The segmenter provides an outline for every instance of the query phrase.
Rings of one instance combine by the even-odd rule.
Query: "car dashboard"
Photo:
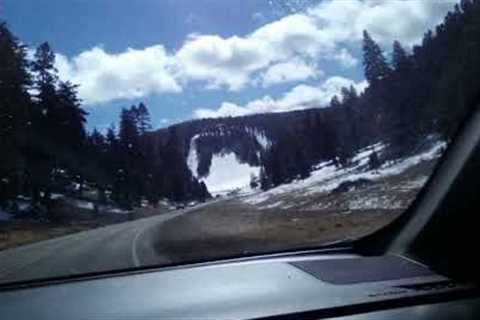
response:
[[[403,256],[389,255],[377,257],[366,257],[345,253],[329,254],[312,254],[249,260],[238,262],[221,262],[166,269],[158,271],[139,272],[107,277],[96,277],[82,281],[64,282],[60,281],[54,284],[0,291],[0,313],[3,319],[31,319],[34,314],[36,319],[217,319],[310,318],[315,319],[346,316],[350,319],[365,319],[357,316],[369,314],[376,319],[389,319],[388,312],[402,312],[406,316],[414,312],[416,318],[422,319],[417,312],[428,314],[426,306],[443,309],[443,302],[475,297],[477,289],[473,285],[455,282],[430,270],[424,266]],[[474,303],[477,307],[479,300],[461,300],[455,303]],[[471,306],[467,309],[471,312],[480,310]],[[396,309],[388,311],[380,311],[390,308]]]

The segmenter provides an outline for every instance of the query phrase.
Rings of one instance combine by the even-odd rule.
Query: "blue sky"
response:
[[[393,40],[398,39],[408,47],[418,42],[425,31],[440,21],[456,0],[433,1],[421,0],[404,1],[354,0],[276,0],[134,0],[2,0],[0,4],[0,15],[20,39],[33,48],[43,41],[48,41],[57,53],[57,67],[62,78],[79,84],[84,106],[89,112],[89,128],[97,127],[102,129],[117,121],[120,109],[144,100],[150,110],[154,127],[160,127],[191,118],[250,114],[261,112],[277,112],[312,107],[323,107],[343,85],[355,85],[360,91],[367,85],[362,76],[360,43],[362,30],[367,29],[388,52]]]

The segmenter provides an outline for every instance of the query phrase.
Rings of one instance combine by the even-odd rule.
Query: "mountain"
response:
[[[178,165],[188,169],[192,177],[205,183],[209,191],[216,194],[249,187],[252,178],[260,179],[261,168],[268,174],[272,187],[300,176],[308,176],[313,165],[336,157],[336,147],[333,135],[332,124],[337,125],[337,119],[343,109],[313,109],[280,113],[263,114],[238,117],[194,120],[178,124],[152,133],[151,137],[159,150],[163,150],[175,140],[176,148],[167,152],[178,152],[177,159],[182,159],[182,163]],[[160,152],[154,156],[163,157]],[[173,165],[166,162],[167,166]]]

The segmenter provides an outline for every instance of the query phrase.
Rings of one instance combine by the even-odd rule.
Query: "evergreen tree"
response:
[[[81,104],[76,91],[78,86],[74,85],[67,81],[60,83],[57,95],[58,95],[58,105],[54,116],[55,120],[56,131],[61,133],[58,138],[59,141],[64,149],[69,149],[77,151],[81,150],[86,137],[85,125],[87,113],[81,108]]]
[[[419,137],[419,133],[416,127],[415,113],[421,110],[423,104],[412,94],[417,86],[418,76],[415,70],[412,56],[407,53],[399,42],[395,41],[393,44],[392,59],[392,65],[394,69],[389,79],[390,99],[389,106],[385,113],[387,122],[388,134],[385,138],[391,145],[391,158],[398,158],[404,156],[410,152],[415,148],[415,143]]]
[[[34,60],[32,64],[32,70],[35,74],[35,88],[37,92],[36,98],[41,112],[43,116],[47,117],[49,113],[53,113],[56,103],[56,86],[58,79],[57,71],[54,65],[55,61],[55,55],[49,44],[46,42],[40,45],[37,49],[34,56]]]
[[[118,141],[117,140],[116,130],[114,125],[112,123],[109,128],[107,130],[106,136],[106,140],[110,148],[114,148],[116,145]]]
[[[119,134],[120,143],[125,150],[131,153],[135,152],[137,150],[138,144],[139,135],[139,131],[137,126],[136,117],[137,110],[135,106],[133,106],[129,109],[121,109],[120,119]]]
[[[407,53],[402,46],[399,41],[394,41],[393,45],[392,62],[392,63],[394,70],[401,73],[410,71],[413,67],[412,59],[411,58]]]
[[[5,23],[0,23],[0,145],[2,149],[2,158],[0,162],[0,181],[2,181],[0,189],[0,201],[12,196],[17,192],[22,192],[21,188],[24,183],[23,179],[26,168],[25,153],[30,121],[29,116],[31,105],[31,101],[27,91],[31,83],[31,78],[28,72],[28,63],[26,59],[26,47],[22,45],[16,37],[10,32]]]
[[[330,108],[340,108],[341,106],[340,100],[339,99],[337,95],[334,95],[331,100],[330,103]]]
[[[379,45],[374,41],[366,30],[363,33],[363,63],[365,72],[365,76],[368,82],[373,85],[382,80],[387,78],[390,73],[390,69],[388,65],[387,61]]]
[[[52,184],[56,175],[55,174],[58,169],[58,161],[57,157],[59,153],[56,141],[59,136],[55,119],[56,110],[58,103],[56,88],[58,80],[57,71],[54,66],[55,56],[49,44],[45,42],[38,47],[35,53],[32,65],[32,70],[34,73],[34,87],[36,91],[35,101],[36,105],[32,113],[32,121],[35,138],[32,142],[34,151],[34,156],[30,164],[33,171],[32,175],[37,181],[33,183],[44,187],[44,201],[49,201]],[[34,197],[37,198],[38,189],[36,187]]]
[[[141,102],[138,107],[136,111],[137,113],[137,121],[139,133],[140,135],[144,135],[147,132],[152,129],[149,111],[148,110],[144,103]]]

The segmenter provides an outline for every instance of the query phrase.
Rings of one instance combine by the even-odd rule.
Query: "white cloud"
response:
[[[230,102],[225,102],[217,109],[202,108],[195,110],[194,115],[197,118],[211,118],[248,115],[251,114],[277,112],[282,112],[305,109],[315,107],[326,107],[334,95],[339,94],[342,87],[348,87],[352,85],[356,88],[358,92],[362,92],[367,86],[366,81],[356,82],[346,78],[336,76],[328,79],[318,87],[311,86],[302,84],[295,87],[290,91],[286,93],[279,99],[274,99],[267,95],[260,99],[252,101],[243,106]]]
[[[95,47],[82,53],[72,59],[68,59],[60,54],[56,56],[56,66],[62,79],[71,81],[80,85],[79,94],[86,104],[94,104],[122,98],[129,99],[143,97],[155,93],[178,92],[182,90],[173,75],[173,60],[167,54],[163,46],[157,45],[140,50],[128,49],[124,52],[119,54],[109,54],[101,48]]]
[[[357,41],[361,39],[363,30],[367,30],[381,43],[390,45],[395,39],[409,45],[419,41],[427,29],[431,28],[440,22],[448,11],[452,9],[454,3],[458,3],[458,0],[425,1],[421,0],[364,0],[334,1],[322,1],[318,6],[309,10],[308,14],[316,20],[318,25],[323,26],[323,31],[336,41]]]
[[[348,50],[359,46],[362,32],[366,28],[382,45],[390,45],[395,38],[406,44],[418,42],[426,30],[438,23],[457,0],[428,1],[420,0],[350,0],[346,1],[326,0],[303,12],[288,15],[276,21],[264,25],[244,36],[222,37],[218,35],[195,34],[188,37],[180,48],[174,52],[167,52],[161,44],[141,49],[128,49],[124,52],[116,54],[108,53],[98,46],[70,59],[59,55],[57,61],[57,67],[65,78],[80,85],[80,96],[87,104],[100,103],[121,98],[137,98],[156,93],[179,92],[194,81],[209,89],[240,90],[248,86],[261,84],[265,87],[276,83],[305,80],[319,75],[311,61],[322,68],[322,63],[335,63],[344,68],[358,67],[358,59]]]
[[[368,29],[374,37],[383,43],[391,43],[395,38],[407,44],[419,41],[426,30],[440,21],[444,15],[452,6],[452,0],[442,2],[393,0],[387,1],[369,0],[371,1],[351,0],[347,1],[324,1],[317,6],[302,13],[295,13],[263,26],[243,37],[235,36],[225,38],[215,35],[191,35],[174,56],[179,68],[179,76],[184,84],[190,81],[205,81],[207,88],[226,88],[232,90],[239,90],[252,83],[252,78],[255,73],[263,71],[263,86],[282,82],[302,80],[315,75],[307,61],[333,61],[345,68],[350,68],[358,65],[358,59],[352,56],[346,46],[359,45],[363,29]],[[294,65],[301,66],[299,71],[291,73]],[[397,19],[400,12],[402,19]]]
[[[307,80],[307,79],[312,78],[316,78],[324,74],[322,71],[318,70],[316,66],[312,64],[308,64],[300,59],[293,59],[293,60],[272,65],[261,75],[261,80],[264,87],[268,87],[274,84]]]
[[[346,48],[342,48],[335,55],[334,53],[333,59],[339,62],[340,65],[345,68],[350,68],[354,67],[358,65],[358,59],[357,59],[351,55],[351,54]]]
[[[255,71],[267,66],[271,60],[271,54],[267,45],[236,36],[225,39],[215,35],[192,35],[176,54],[175,56],[179,72],[178,75],[183,81],[207,81],[209,88],[217,88],[225,86],[232,90],[238,90],[243,88],[249,80],[250,75]]]

